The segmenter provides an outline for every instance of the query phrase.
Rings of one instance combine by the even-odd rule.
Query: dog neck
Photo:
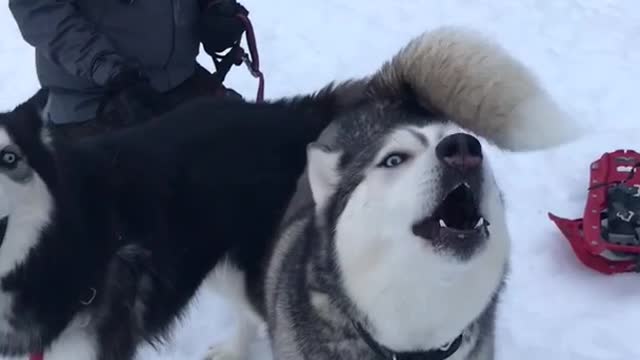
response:
[[[357,235],[338,231],[336,242],[337,263],[345,294],[368,322],[368,330],[378,343],[398,352],[438,348],[455,338],[472,324],[490,302],[501,280],[504,254],[501,249],[492,248],[466,264],[452,265],[450,260],[423,250],[418,242],[405,242],[405,247],[391,241],[370,241],[370,245],[357,246],[354,242]]]

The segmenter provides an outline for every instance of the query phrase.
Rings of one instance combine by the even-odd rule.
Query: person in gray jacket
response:
[[[216,82],[216,77],[197,63],[200,43],[210,53],[229,48],[238,42],[244,30],[242,22],[235,18],[236,12],[247,10],[233,0],[9,0],[9,6],[24,39],[35,48],[37,76],[43,89],[48,92],[44,110],[47,122],[62,131],[74,136],[93,134],[130,123],[167,110],[187,99],[202,95],[213,94],[223,88],[221,81]]]

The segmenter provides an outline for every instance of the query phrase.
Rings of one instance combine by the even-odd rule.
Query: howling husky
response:
[[[210,359],[243,359],[256,324],[266,319],[276,359],[491,359],[493,314],[507,263],[508,236],[498,190],[475,134],[509,149],[532,149],[563,142],[571,132],[563,124],[564,116],[525,70],[497,48],[463,31],[441,30],[417,38],[372,77],[329,86],[315,94],[259,104],[204,99],[188,103],[155,120],[111,134],[70,143],[46,134],[37,109],[30,102],[0,116],[0,188],[8,201],[9,215],[0,225],[0,355],[19,355],[44,351],[45,360],[132,360],[141,342],[161,342],[207,275],[231,297],[243,317],[236,337],[210,351]],[[312,197],[291,219],[281,222],[306,166]],[[312,145],[331,122],[336,125],[336,135]]]
[[[485,360],[494,359],[494,327],[496,307],[508,267],[509,239],[501,195],[477,135],[507,150],[539,149],[560,144],[575,136],[577,129],[525,68],[494,43],[463,29],[442,28],[417,37],[372,76],[353,87],[365,95],[356,106],[335,116],[334,128],[308,147],[308,181],[310,193],[283,223],[267,254],[255,253],[254,263],[265,264],[260,268],[246,268],[231,257],[213,272],[211,285],[230,299],[238,315],[238,327],[229,341],[210,348],[208,359],[246,359],[248,345],[260,326],[267,328],[275,360],[362,360],[366,359]],[[360,93],[344,95],[356,99]]]

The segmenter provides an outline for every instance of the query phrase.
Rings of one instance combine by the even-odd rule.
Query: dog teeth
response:
[[[439,223],[442,228],[446,228],[448,227],[444,221],[445,220],[440,219],[439,222]]]
[[[481,217],[478,221],[474,228],[475,229],[477,229],[483,226],[485,222],[484,218]]]

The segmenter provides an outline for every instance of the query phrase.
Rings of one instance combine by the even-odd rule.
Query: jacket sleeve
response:
[[[118,71],[123,60],[107,37],[99,32],[95,25],[90,22],[78,9],[76,3],[72,0],[9,0],[9,6],[24,40],[36,49],[45,57],[71,74],[94,82],[99,85],[103,85]]]

